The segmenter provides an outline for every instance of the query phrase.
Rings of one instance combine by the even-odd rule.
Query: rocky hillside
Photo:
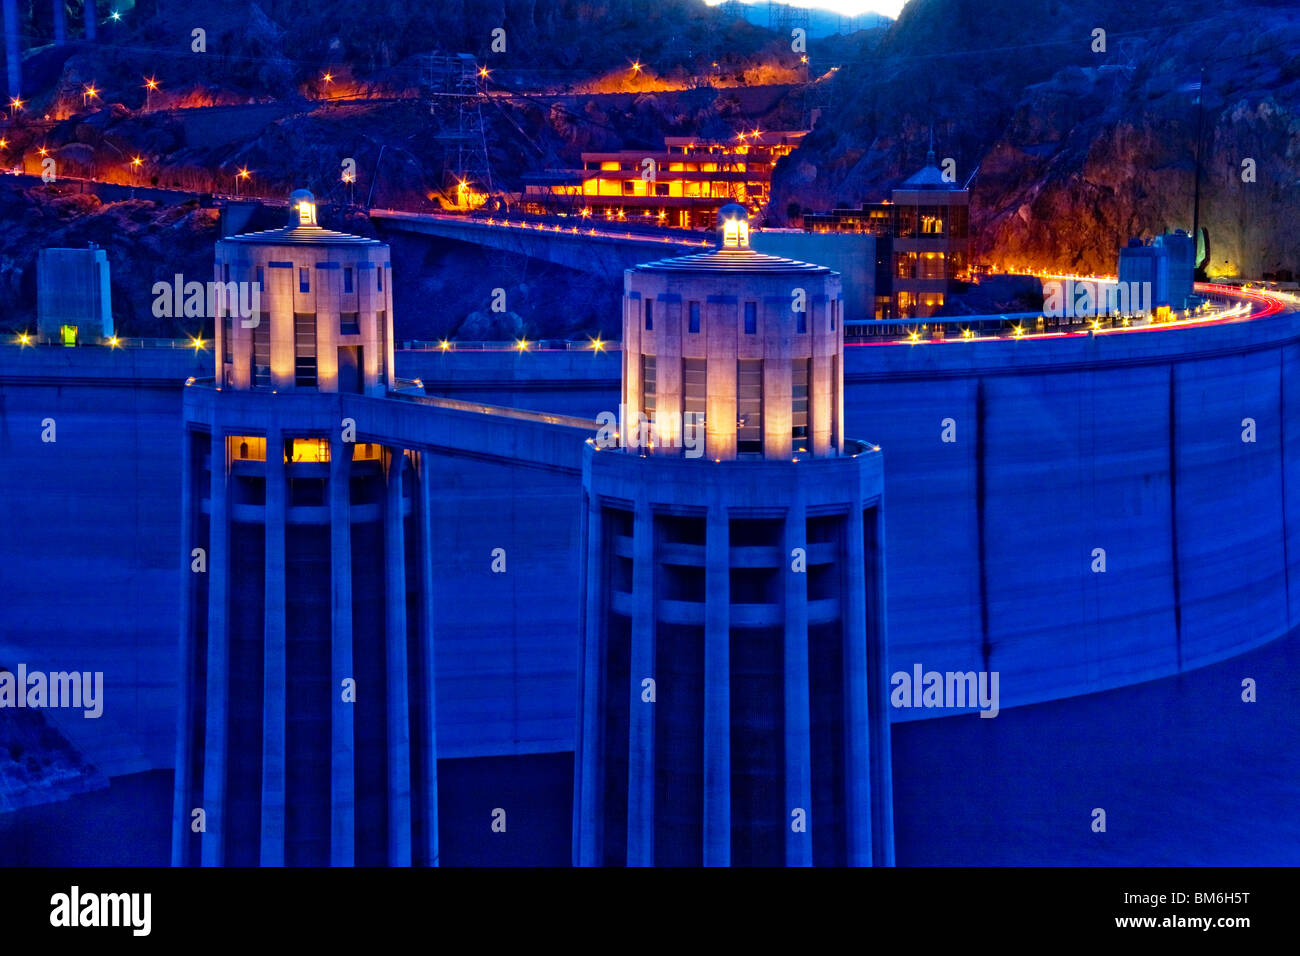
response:
[[[975,258],[1002,265],[1113,272],[1116,251],[1128,238],[1191,225],[1196,114],[1196,81],[1205,67],[1202,223],[1209,229],[1211,274],[1255,276],[1284,269],[1300,272],[1300,239],[1293,227],[1300,205],[1300,9],[1281,2],[1189,0],[1175,6],[1152,7],[1113,0],[913,0],[871,56],[848,65],[835,80],[835,107],[778,172],[773,207],[776,214],[877,198],[923,164],[932,125],[937,155],[956,159],[959,180],[971,179]],[[1093,52],[1095,29],[1105,29],[1105,52]],[[1254,182],[1243,181],[1243,170],[1253,166]]]

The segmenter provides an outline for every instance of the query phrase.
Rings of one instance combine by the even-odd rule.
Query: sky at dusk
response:
[[[818,2],[791,5],[805,6],[812,9],[820,9],[843,15],[855,15],[872,12],[878,13],[895,19],[904,5],[905,0],[818,0]],[[718,5],[725,0],[704,0],[708,5]],[[761,3],[766,4],[767,0],[741,0],[749,4]]]

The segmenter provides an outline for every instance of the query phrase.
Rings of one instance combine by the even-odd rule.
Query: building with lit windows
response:
[[[859,208],[837,208],[828,213],[804,215],[804,230],[819,233],[864,233],[876,236],[875,318],[926,318],[942,310],[953,281],[967,276],[969,268],[969,191],[954,180],[950,181],[935,163],[934,149],[929,150],[927,165],[892,191],[889,200],[861,204]]]
[[[755,131],[741,132],[727,141],[668,136],[663,151],[631,150],[583,153],[581,170],[550,170],[527,178],[520,200],[526,212],[618,221],[651,223],[677,228],[712,229],[719,207],[731,203],[742,204],[753,218],[762,216],[769,198],[772,172],[779,159],[796,149],[807,131]]]
[[[625,276],[621,431],[589,440],[584,465],[585,554],[583,648],[574,816],[574,861],[581,865],[804,865],[892,863],[893,853],[883,593],[882,466],[878,448],[844,436],[839,275],[830,269],[752,251],[743,207],[721,209],[724,239],[717,250],[635,266]]]

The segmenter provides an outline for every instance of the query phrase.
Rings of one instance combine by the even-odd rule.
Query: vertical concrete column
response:
[[[188,856],[193,785],[191,744],[192,740],[195,688],[191,687],[194,679],[195,635],[191,632],[195,611],[195,582],[191,553],[195,546],[192,453],[193,437],[187,426],[183,431],[181,473],[181,540],[179,657],[178,720],[174,784],[172,866],[184,866],[190,863]]]
[[[431,506],[433,495],[430,452],[425,451],[419,455],[417,513],[419,522],[420,566],[420,597],[421,619],[419,638],[423,651],[420,682],[425,698],[421,714],[424,745],[423,777],[420,783],[426,825],[422,855],[432,865],[438,865],[439,856],[438,817],[437,730],[435,637],[435,620],[433,558],[434,542]]]
[[[286,623],[285,520],[287,504],[283,435],[275,422],[267,429],[264,520],[265,534],[265,573],[263,727],[260,864],[264,866],[284,866],[286,778],[286,700],[287,694]]]
[[[386,641],[386,678],[388,773],[388,838],[389,866],[411,866],[411,839],[407,640],[406,592],[403,479],[406,457],[400,448],[391,450],[388,465],[385,519]]]
[[[785,809],[786,865],[791,866],[812,866],[812,827],[818,823],[811,817],[811,730],[808,645],[808,573],[793,571],[794,549],[804,549],[806,561],[806,509],[800,485],[788,507],[784,534],[785,622],[784,639]],[[793,830],[793,813],[797,808],[804,812],[805,828],[803,832]]]
[[[642,359],[647,343],[647,335],[644,331],[643,301],[639,292],[630,292],[624,301],[625,309],[624,339],[622,357],[622,379],[623,419],[620,423],[620,445],[627,444],[627,436],[635,432],[638,414],[642,412],[642,374],[643,370]],[[654,332],[650,332],[649,339],[652,344]]]
[[[677,293],[666,293],[658,295],[655,307],[656,333],[658,337],[656,368],[656,399],[655,428],[651,433],[656,453],[673,457],[681,457],[682,432],[678,420],[683,404],[682,358],[684,338],[700,338],[704,332],[692,337],[688,331],[688,308]]]
[[[878,504],[869,514],[864,514],[863,522],[875,520],[874,534],[868,537],[874,542],[875,552],[863,555],[869,566],[866,578],[867,595],[865,621],[867,627],[868,715],[871,737],[871,809],[873,816],[873,861],[876,865],[891,866],[895,864],[892,779],[890,707],[889,699],[891,690],[887,640],[887,608],[883,597],[886,593],[885,520],[883,510]]]
[[[738,343],[736,330],[738,301],[735,296],[721,295],[708,295],[704,309],[707,323],[706,412],[706,453],[708,457],[727,461],[737,456]]]
[[[750,349],[758,353],[741,355],[746,358],[763,358],[763,396],[762,415],[764,458],[789,461],[792,456],[792,360],[806,344],[806,337],[791,333],[791,325],[774,320],[771,310],[764,310],[758,334],[751,336],[740,335],[742,342],[758,339]]]
[[[266,288],[260,288],[255,303],[250,299],[250,305],[257,305],[253,315],[246,317],[234,316],[231,325],[231,346],[233,371],[232,386],[237,389],[247,389],[253,386],[253,337],[255,329],[264,330],[269,328],[270,297]],[[240,268],[240,278],[251,284],[257,282],[257,269],[261,266],[265,275],[266,270],[263,264],[266,259],[265,253],[259,250],[246,253],[249,257],[247,263]]]
[[[598,866],[602,861],[602,790],[605,772],[602,726],[601,690],[603,683],[603,650],[600,639],[603,627],[605,602],[610,598],[604,592],[604,562],[609,558],[601,552],[604,538],[599,498],[591,497],[586,501],[585,522],[586,563],[583,569],[585,602],[579,699],[581,711],[579,715],[579,739],[576,754],[574,815],[573,827],[574,841],[573,862],[575,866]]]
[[[730,555],[728,516],[720,496],[715,494],[706,517],[704,676],[704,732],[703,743],[704,765],[703,826],[704,866],[729,866],[731,861],[730,847],[731,807],[729,657]]]
[[[329,268],[314,268],[316,358],[317,368],[317,389],[323,392],[338,392],[338,358],[337,354],[340,319],[340,298],[342,294],[342,268],[351,263],[341,263],[337,260],[324,264]]]
[[[203,808],[205,812],[206,830],[202,837],[201,863],[206,866],[221,866],[224,862],[224,818],[226,799],[226,768],[228,732],[229,685],[228,579],[230,562],[229,549],[228,494],[226,440],[218,419],[214,420],[211,439],[210,536],[209,570],[208,641]]]
[[[331,440],[329,491],[331,558],[331,695],[331,814],[330,861],[332,866],[353,866],[355,861],[355,819],[354,704],[342,700],[343,681],[354,678],[353,654],[350,501],[350,478],[353,443],[343,441],[337,436]]]
[[[633,548],[633,592],[638,598],[633,611],[630,654],[629,771],[627,862],[629,866],[652,866],[654,861],[655,741],[655,710],[659,704],[644,701],[642,680],[658,677],[655,672],[654,528],[653,517],[647,497],[642,489],[635,506]]]
[[[846,788],[846,826],[849,865],[868,866],[872,863],[870,782],[871,766],[867,661],[866,593],[863,515],[859,503],[854,503],[847,518],[842,580],[844,586],[843,609],[845,704]]]
[[[268,337],[270,358],[271,382],[273,388],[282,390],[291,389],[296,382],[295,301],[300,295],[298,272],[299,265],[296,261],[289,267],[267,268],[266,274],[270,290],[262,295],[268,308],[261,321],[270,323],[266,333]]]

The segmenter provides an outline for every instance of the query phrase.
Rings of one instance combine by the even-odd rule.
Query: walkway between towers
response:
[[[415,213],[384,209],[373,209],[370,217],[382,231],[392,230],[429,235],[486,246],[602,276],[621,277],[623,270],[645,262],[695,252],[714,244],[709,235],[606,222],[572,224],[556,219],[541,220],[504,217],[461,216],[431,213]]]

